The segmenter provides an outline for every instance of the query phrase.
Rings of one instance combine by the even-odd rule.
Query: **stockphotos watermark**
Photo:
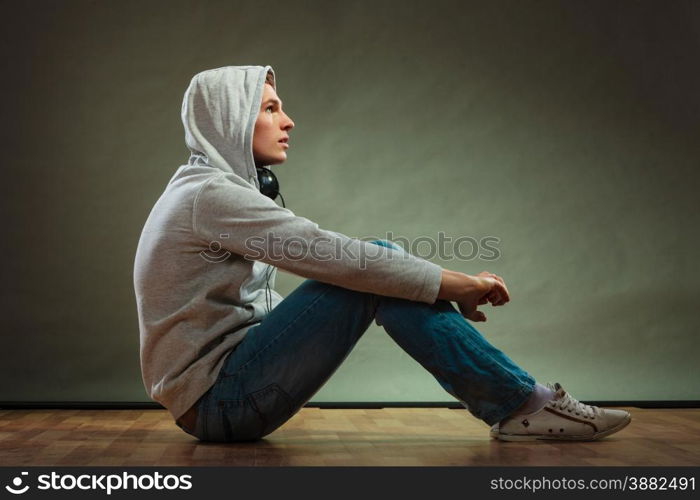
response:
[[[36,477],[36,483],[33,487],[28,484],[28,472],[22,471],[19,476],[15,476],[8,485],[5,485],[5,490],[15,495],[21,495],[32,489],[47,491],[63,491],[67,490],[98,491],[110,495],[115,491],[124,490],[128,491],[155,490],[167,491],[178,490],[192,490],[192,476],[188,474],[179,475],[171,474],[164,475],[159,472],[142,474],[130,474],[126,471],[119,474],[59,474],[55,472],[48,474],[41,474]]]
[[[297,236],[283,238],[272,232],[266,235],[247,238],[243,243],[243,257],[249,260],[262,260],[266,262],[301,261],[311,258],[317,261],[342,260],[358,260],[360,269],[365,269],[368,262],[383,259],[409,259],[413,256],[428,260],[438,258],[443,261],[456,260],[464,261],[481,260],[491,262],[499,259],[501,255],[499,247],[501,240],[495,236],[485,236],[477,238],[472,236],[462,236],[454,238],[440,231],[436,238],[424,236],[413,239],[394,235],[391,231],[383,237],[372,236],[357,238],[332,238],[324,236],[308,239]],[[233,253],[229,249],[230,233],[221,233],[218,240],[211,241],[208,248],[200,252],[200,256],[208,262],[217,263],[225,261]],[[403,251],[386,253],[379,245],[366,245],[358,242],[382,241],[387,245]]]

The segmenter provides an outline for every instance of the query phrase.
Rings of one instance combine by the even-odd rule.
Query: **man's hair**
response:
[[[272,74],[269,70],[266,75],[266,78],[265,83],[267,83],[273,86],[273,87],[275,86],[273,72]]]

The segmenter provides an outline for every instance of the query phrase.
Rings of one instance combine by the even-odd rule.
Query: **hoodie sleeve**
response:
[[[399,249],[389,248],[319,228],[317,224],[282,207],[243,181],[236,183],[221,174],[207,181],[198,192],[193,205],[193,232],[208,244],[217,241],[222,248],[251,260],[259,260],[303,277],[359,291],[429,303],[436,302],[441,282],[442,267]]]

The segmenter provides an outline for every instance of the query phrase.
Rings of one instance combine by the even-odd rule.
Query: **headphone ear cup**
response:
[[[279,183],[274,173],[269,169],[262,167],[256,167],[257,175],[261,193],[266,196],[274,200],[279,194]]]

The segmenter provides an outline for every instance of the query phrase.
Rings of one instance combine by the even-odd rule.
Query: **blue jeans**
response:
[[[360,292],[308,279],[298,287],[266,316],[262,322],[250,328],[244,339],[227,357],[215,383],[196,403],[198,414],[195,429],[185,431],[204,441],[228,442],[257,440],[273,432],[299,411],[328,380],[346,358],[374,319],[399,346],[433,375],[440,385],[467,408],[471,414],[491,425],[503,419],[528,400],[535,385],[534,378],[486,340],[448,301],[439,300],[432,304]],[[372,243],[398,248],[392,243],[380,240]]]

